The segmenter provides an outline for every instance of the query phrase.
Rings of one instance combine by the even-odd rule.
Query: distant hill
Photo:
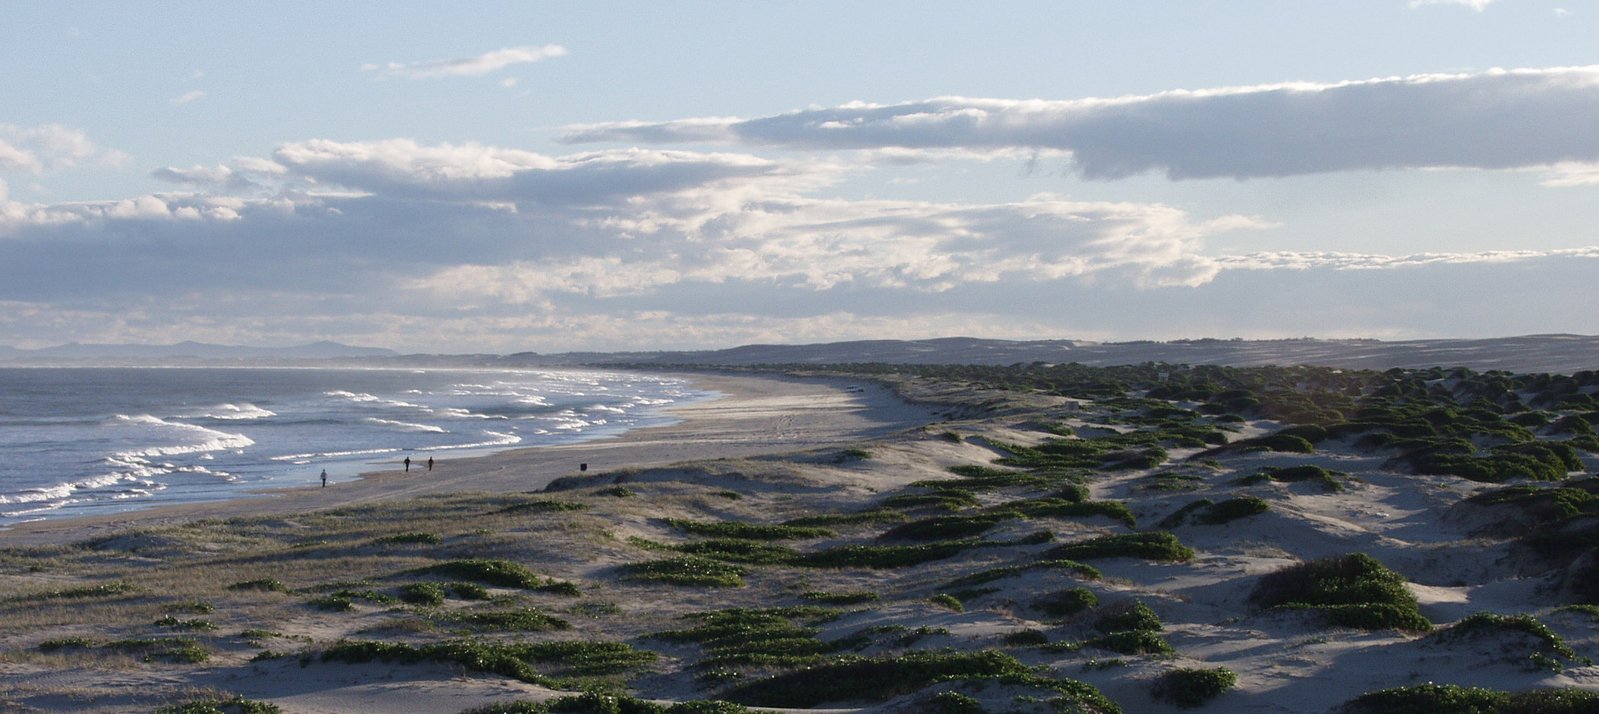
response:
[[[1077,363],[1094,366],[1155,362],[1243,366],[1308,364],[1334,367],[1376,369],[1462,366],[1479,371],[1493,370],[1563,373],[1599,369],[1599,337],[1557,334],[1485,339],[1445,339],[1404,341],[1296,339],[1284,340],[1221,340],[1213,339],[1103,343],[1068,340],[1014,341],[969,338],[863,341],[799,345],[752,345],[714,351],[536,354],[511,355],[503,361],[551,366],[587,364],[692,365],[745,366],[763,364],[820,364],[862,362],[921,364],[954,364]]]
[[[0,360],[16,363],[40,364],[47,363],[119,363],[245,361],[283,361],[349,359],[379,359],[397,356],[394,350],[349,346],[327,340],[294,347],[263,347],[229,346],[186,341],[168,345],[109,344],[86,344],[74,343],[31,350],[0,347]]]

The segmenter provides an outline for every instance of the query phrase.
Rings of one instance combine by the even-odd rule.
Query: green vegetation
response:
[[[591,691],[580,694],[561,697],[545,703],[521,702],[498,704],[468,710],[460,714],[744,714],[750,710],[742,706],[724,701],[704,700],[680,702],[669,705],[662,705],[625,695],[614,695]]]
[[[418,646],[398,643],[346,640],[335,644],[322,652],[320,660],[324,662],[362,663],[375,660],[400,663],[439,662],[456,664],[469,670],[498,674],[526,682],[559,688],[568,683],[541,673],[534,668],[534,663],[543,664],[558,671],[562,676],[577,677],[615,674],[653,662],[658,657],[654,653],[613,642],[571,641],[497,643],[472,640],[455,640]]]
[[[1258,607],[1289,610],[1311,610],[1321,613],[1329,624],[1360,629],[1396,629],[1408,631],[1429,631],[1433,625],[1419,612],[1416,599],[1405,586],[1404,578],[1368,555],[1357,553],[1316,560],[1288,567],[1262,577],[1250,596],[1250,601]]]
[[[965,608],[961,600],[953,595],[945,593],[940,593],[929,598],[929,602],[940,606],[955,612],[963,612]]]
[[[377,538],[371,542],[375,545],[406,544],[438,544],[443,542],[442,537],[435,533],[415,532],[406,532]]]
[[[108,598],[138,593],[138,588],[128,583],[113,582],[98,585],[69,588],[38,593],[15,596],[9,599],[20,602],[36,602],[66,600],[78,600],[98,598]]]
[[[271,577],[239,582],[228,586],[228,590],[241,591],[260,591],[289,593],[290,589],[283,583]]]
[[[747,572],[744,568],[712,559],[698,556],[682,556],[621,566],[621,571],[626,578],[666,583],[675,585],[717,587],[744,587],[743,577]]]
[[[42,641],[38,647],[41,652],[51,652],[68,649],[81,650],[95,650],[133,656],[144,662],[200,663],[209,660],[210,653],[193,639],[185,637],[126,639],[102,643],[82,637]]]
[[[1268,481],[1287,483],[1309,482],[1319,484],[1326,492],[1342,492],[1345,488],[1339,477],[1348,477],[1345,473],[1331,471],[1315,465],[1301,465],[1286,467],[1267,467],[1252,475],[1242,479],[1242,483],[1256,483]]]
[[[1185,562],[1194,558],[1194,551],[1181,543],[1172,533],[1165,531],[1146,532],[1101,536],[1056,547],[1045,553],[1042,559],[1049,560],[1065,559],[1072,560],[1088,560],[1118,557],[1131,557],[1164,562]]]
[[[446,622],[473,630],[507,632],[534,632],[571,629],[570,623],[563,619],[546,614],[534,608],[528,607],[509,611],[457,611],[439,615],[440,619]]]
[[[1030,606],[1053,618],[1064,618],[1073,616],[1081,612],[1097,607],[1098,599],[1092,592],[1084,588],[1077,587],[1040,595],[1032,601]]]
[[[808,539],[835,536],[835,532],[826,528],[815,526],[756,524],[727,521],[699,521],[670,518],[664,521],[672,527],[690,534],[726,539],[771,540]]]
[[[905,523],[890,529],[878,537],[883,540],[941,540],[956,539],[980,535],[1004,521],[1018,518],[1019,514],[1014,511],[1003,511],[987,514],[962,516],[958,515],[934,517]]]
[[[826,514],[797,518],[786,521],[781,525],[800,527],[834,527],[867,524],[896,523],[909,520],[903,512],[887,508],[880,508],[866,511]]]
[[[248,700],[239,695],[228,699],[203,699],[165,706],[154,710],[153,714],[281,714],[282,710],[276,705]]]
[[[870,591],[831,592],[819,591],[806,591],[799,596],[803,599],[828,604],[841,605],[867,603],[880,601],[881,597],[878,593]]]
[[[519,564],[504,560],[484,559],[467,559],[448,561],[414,569],[405,573],[415,575],[435,575],[466,580],[493,586],[525,589],[574,596],[580,594],[575,585],[567,582],[543,578]]]
[[[1266,512],[1269,508],[1269,504],[1262,499],[1252,496],[1243,496],[1208,505],[1194,518],[1195,522],[1204,525],[1218,525]]]
[[[1479,612],[1464,618],[1455,624],[1436,633],[1434,637],[1444,641],[1505,635],[1531,640],[1531,650],[1523,654],[1511,655],[1512,659],[1520,661],[1531,669],[1560,669],[1559,659],[1591,664],[1591,660],[1581,656],[1550,628],[1531,615],[1521,615],[1509,616],[1486,612]],[[1506,647],[1505,651],[1508,655],[1511,651]]]
[[[753,706],[808,708],[833,701],[878,701],[915,692],[935,683],[946,681],[998,680],[1046,688],[1066,695],[1058,710],[1098,714],[1120,713],[1120,709],[1092,686],[1069,680],[1054,680],[1037,677],[1022,663],[993,649],[975,652],[915,652],[893,657],[871,658],[849,658],[736,686],[725,694],[729,700]]]
[[[1153,699],[1170,702],[1181,708],[1193,708],[1201,706],[1235,686],[1237,677],[1235,673],[1224,667],[1211,668],[1183,668],[1168,671],[1157,678],[1151,692]]]
[[[702,669],[733,666],[805,666],[823,661],[823,655],[856,644],[850,641],[824,643],[816,638],[820,629],[805,623],[832,618],[837,612],[823,608],[733,609],[695,614],[686,617],[699,623],[692,628],[655,633],[651,638],[674,642],[699,643],[709,656],[696,665]]]
[[[1599,709],[1599,692],[1574,689],[1541,689],[1522,692],[1509,692],[1448,684],[1425,684],[1415,686],[1381,690],[1364,694],[1347,702],[1340,711],[1346,714],[1585,714]]]

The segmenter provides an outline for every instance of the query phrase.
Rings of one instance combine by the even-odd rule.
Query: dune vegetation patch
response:
[[[1390,629],[1425,632],[1432,629],[1432,624],[1419,612],[1417,600],[1405,585],[1404,578],[1362,552],[1324,558],[1288,567],[1262,577],[1250,594],[1250,602],[1260,608],[1286,610],[1305,610],[1317,612],[1331,625],[1369,630]]]

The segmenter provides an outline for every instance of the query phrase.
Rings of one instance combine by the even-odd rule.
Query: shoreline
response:
[[[554,479],[585,473],[595,475],[626,468],[643,468],[696,460],[745,457],[826,447],[915,427],[938,419],[930,407],[910,403],[879,384],[857,379],[766,374],[756,375],[688,371],[661,373],[691,381],[696,388],[721,394],[710,399],[668,407],[663,411],[676,423],[645,427],[577,443],[515,448],[479,456],[438,460],[433,471],[397,468],[363,472],[354,480],[331,482],[325,490],[310,473],[303,488],[276,488],[247,492],[228,500],[158,506],[117,513],[27,522],[0,529],[7,546],[60,545],[133,528],[157,526],[204,518],[226,518],[283,514],[452,492],[524,492],[540,490]]]

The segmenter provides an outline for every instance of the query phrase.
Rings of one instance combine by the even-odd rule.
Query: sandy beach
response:
[[[464,491],[509,492],[537,491],[556,478],[581,474],[580,465],[587,464],[590,475],[621,468],[644,468],[686,461],[740,457],[817,448],[886,434],[934,420],[932,408],[908,404],[881,386],[862,380],[739,375],[730,373],[685,373],[676,375],[693,381],[699,388],[720,393],[716,399],[670,408],[678,423],[629,431],[618,436],[573,444],[509,450],[481,457],[439,460],[430,472],[419,458],[407,473],[397,461],[391,469],[364,473],[361,478],[320,488],[314,474],[307,473],[305,488],[272,490],[228,501],[152,508],[111,515],[25,523],[0,532],[0,541],[9,547],[69,542],[123,529],[154,526],[201,518],[225,518],[290,513],[377,501]]]

